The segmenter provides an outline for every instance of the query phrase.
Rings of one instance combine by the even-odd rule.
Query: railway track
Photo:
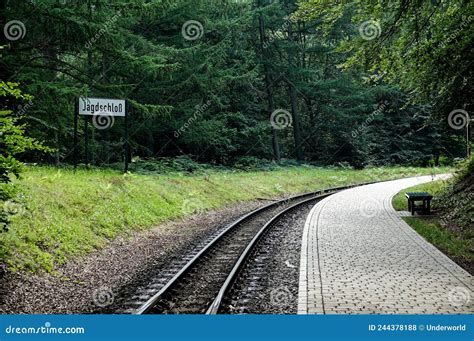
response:
[[[354,186],[348,186],[329,189],[291,197],[286,199],[274,202],[251,212],[243,216],[226,227],[196,254],[155,294],[146,300],[134,313],[143,314],[215,314],[220,312],[226,295],[229,291],[243,265],[265,232],[271,229],[274,223],[290,212],[294,211],[303,206],[322,199],[341,190],[349,188]]]
[[[222,313],[226,314],[259,313],[273,314],[278,313],[296,313],[297,302],[296,301],[299,278],[299,261],[301,241],[305,218],[315,203],[332,194],[325,194],[297,203],[285,209],[276,215],[263,226],[248,245],[235,264],[206,314],[213,314]]]

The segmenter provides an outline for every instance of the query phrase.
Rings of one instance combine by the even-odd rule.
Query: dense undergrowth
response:
[[[446,226],[450,229],[466,238],[474,239],[474,159],[473,157],[456,176],[455,178],[434,201],[436,206],[440,209],[442,213],[441,217]]]

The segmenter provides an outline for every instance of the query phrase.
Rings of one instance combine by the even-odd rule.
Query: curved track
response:
[[[286,208],[277,214],[264,225],[260,229],[241,254],[239,258],[230,272],[209,309],[207,310],[206,314],[217,314],[223,312],[228,312],[226,301],[230,301],[230,295],[228,295],[234,284],[240,276],[244,276],[249,275],[242,271],[244,267],[249,261],[251,256],[255,256],[258,246],[264,237],[268,237],[273,226],[284,217],[295,211],[297,211],[303,207],[308,205],[312,205],[316,202],[332,194],[332,193],[320,195],[301,201]],[[261,274],[265,272],[262,268]]]
[[[272,203],[247,214],[243,216],[228,226],[211,241],[197,254],[185,264],[161,290],[141,305],[135,313],[140,314],[194,314],[217,313],[224,296],[232,284],[240,268],[265,231],[269,229],[276,220],[288,213],[307,203],[320,200],[328,195],[354,186],[347,186],[309,193],[292,197]]]

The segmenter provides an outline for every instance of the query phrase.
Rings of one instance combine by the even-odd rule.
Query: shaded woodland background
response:
[[[371,1],[254,1],[222,0],[164,1],[110,0],[2,1],[0,16],[3,26],[13,20],[21,22],[20,32],[10,32],[10,37],[3,35],[0,66],[3,88],[17,89],[29,97],[4,94],[1,106],[26,127],[26,133],[51,149],[47,152],[23,151],[19,157],[24,161],[57,164],[72,163],[74,98],[84,96],[129,99],[131,103],[130,124],[131,156],[133,160],[186,155],[195,161],[223,165],[250,164],[265,160],[297,160],[322,165],[342,164],[358,168],[373,165],[418,165],[447,164],[466,155],[465,124],[453,128],[448,115],[454,110],[472,111],[473,7],[469,1],[421,0]],[[87,132],[91,140],[88,157],[93,165],[119,163],[123,156],[123,121],[118,117],[109,129],[98,129],[89,121]],[[81,138],[86,134],[81,122]],[[79,152],[84,155],[82,143]]]

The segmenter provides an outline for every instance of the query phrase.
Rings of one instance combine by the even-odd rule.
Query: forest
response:
[[[1,36],[0,147],[0,200],[5,203],[0,215],[3,224],[8,221],[9,201],[21,202],[22,195],[12,181],[22,173],[25,164],[71,168],[72,164],[88,168],[122,170],[124,160],[131,165],[132,170],[160,171],[167,169],[190,172],[203,167],[248,170],[284,166],[341,167],[349,169],[401,166],[422,167],[451,166],[470,156],[471,140],[473,33],[473,5],[466,0],[373,0],[369,1],[223,0],[117,0],[37,0],[13,1],[3,1],[0,8],[3,31]],[[93,114],[75,116],[80,99],[99,98],[126,100],[127,118],[101,113],[101,106],[85,105]]]
[[[0,314],[139,313],[209,313],[220,299],[232,313],[320,313],[316,291],[330,307],[336,296],[342,300],[323,314],[461,314],[472,311],[470,282],[474,271],[474,163],[472,148],[474,5],[470,0],[8,0],[0,2]],[[248,311],[247,293],[264,305]],[[290,297],[283,306],[271,302],[279,296]],[[156,300],[162,290],[168,291],[159,305]],[[242,274],[242,282],[230,278]],[[232,306],[242,298],[241,308]]]
[[[2,1],[1,16],[4,27],[1,44],[2,112],[2,133],[8,125],[21,126],[30,142],[3,157],[17,155],[22,161],[60,165],[71,165],[74,148],[74,104],[77,97],[93,97],[127,99],[129,103],[129,160],[136,161],[156,158],[184,156],[199,162],[221,165],[252,164],[264,161],[305,162],[317,165],[346,165],[358,168],[376,165],[416,165],[447,164],[466,156],[466,131],[472,106],[472,35],[473,5],[464,0],[297,1],[235,0],[123,0],[115,1],[93,0]],[[123,160],[123,118],[93,116],[79,121],[79,162],[99,166],[113,165]],[[8,136],[0,139],[3,150],[8,142]],[[86,151],[84,141],[86,136],[89,142]]]

